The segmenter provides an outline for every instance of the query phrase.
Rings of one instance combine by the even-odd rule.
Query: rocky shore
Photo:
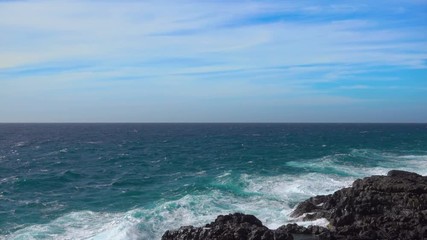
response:
[[[339,190],[332,194],[312,197],[301,203],[297,206],[291,216],[305,220],[313,220],[325,217],[330,223],[327,228],[316,226],[303,227],[296,224],[286,224],[274,230],[266,228],[255,216],[239,213],[218,216],[215,221],[202,227],[185,226],[175,230],[166,231],[161,240],[261,240],[334,239],[338,240],[345,239],[361,239],[368,240],[373,239],[413,240],[418,239],[427,240],[427,177],[404,171],[392,170],[385,176],[373,176],[356,180],[351,187]]]

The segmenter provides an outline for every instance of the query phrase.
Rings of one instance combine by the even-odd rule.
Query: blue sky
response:
[[[135,0],[113,1],[88,0],[50,1],[0,1],[0,122],[427,122],[427,0],[347,1],[252,1],[248,0],[214,1],[139,1]]]

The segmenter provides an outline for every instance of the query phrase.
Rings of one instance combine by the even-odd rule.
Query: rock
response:
[[[301,239],[314,239],[319,240],[334,239],[331,233],[328,229],[318,226],[303,227],[296,224],[290,224],[284,225],[275,230],[271,230],[262,225],[261,221],[252,215],[247,215],[240,213],[236,213],[228,215],[221,215],[213,222],[202,227],[198,227],[188,226],[182,227],[177,230],[170,230],[165,232],[161,240],[214,240],[293,240],[293,233]]]
[[[162,240],[237,240],[293,240],[292,235],[286,231],[279,231],[271,230],[262,225],[261,221],[252,215],[247,215],[240,213],[233,213],[235,214],[221,215],[213,222],[202,227],[191,227],[193,226],[182,227],[177,230],[172,230],[166,231],[162,237]]]
[[[312,197],[299,204],[291,215],[295,217],[299,217],[305,214],[305,219],[311,219],[326,218],[330,223],[327,228],[316,226],[303,227],[296,224],[290,224],[284,225],[275,230],[268,229],[255,216],[239,213],[218,216],[215,221],[202,227],[185,226],[175,230],[166,231],[161,240],[284,240],[299,239],[338,240],[365,240],[388,239],[398,240],[427,239],[427,176],[422,176],[415,173],[394,170],[389,172],[387,176],[373,176],[356,180],[351,187],[339,190],[332,194]]]
[[[424,229],[427,224],[427,177],[414,173],[396,170],[392,170],[385,176],[373,176],[357,180],[353,183],[351,188],[344,188],[330,195],[324,196],[316,196],[305,201],[298,205],[291,216],[297,217],[305,214],[309,215],[311,219],[324,218],[328,219],[331,225],[332,235],[339,239],[423,239],[424,235]]]

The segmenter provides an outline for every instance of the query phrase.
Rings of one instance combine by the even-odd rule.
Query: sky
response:
[[[288,1],[282,0],[153,0],[140,1],[134,0],[48,0],[19,1],[0,0],[0,122],[427,122],[427,0]]]

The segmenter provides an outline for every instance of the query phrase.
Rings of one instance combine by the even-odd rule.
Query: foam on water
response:
[[[336,154],[323,157],[318,159],[314,159],[307,161],[290,161],[285,164],[291,167],[304,169],[312,172],[316,172],[346,176],[350,176],[352,180],[355,177],[361,177],[373,175],[384,175],[389,171],[393,169],[397,169],[416,172],[422,175],[427,175],[427,155],[398,155],[390,153],[367,149],[354,149],[348,154]],[[373,161],[372,166],[366,166],[366,164],[358,164],[354,159],[363,159]]]
[[[320,218],[313,221],[304,221],[300,220],[292,221],[293,223],[297,223],[298,225],[307,227],[311,225],[315,225],[319,226],[326,227],[328,226],[329,222],[328,220],[324,218]]]
[[[411,171],[416,172],[424,176],[427,175],[427,155],[417,155],[419,156],[413,155],[404,155],[398,157],[399,162],[399,166],[398,167],[403,170]]]
[[[160,200],[150,207],[139,207],[126,212],[114,213],[83,211],[66,214],[49,223],[27,226],[2,239],[121,239],[159,239],[166,230],[188,225],[201,226],[214,220],[217,215],[235,212],[241,212],[255,215],[267,226],[273,229],[290,222],[296,222],[302,225],[308,225],[313,224],[325,226],[329,223],[324,219],[319,219],[312,222],[302,222],[289,216],[297,203],[309,197],[321,194],[329,194],[343,187],[350,186],[355,179],[376,174],[385,174],[392,169],[397,169],[413,171],[423,175],[427,175],[427,155],[397,155],[366,150],[361,151],[355,150],[348,154],[336,154],[308,161],[298,162],[288,162],[289,167],[309,169],[309,173],[291,174],[285,174],[273,176],[266,176],[244,173],[236,173],[230,170],[219,173],[213,179],[206,191],[189,194],[174,200]],[[344,159],[355,155],[359,158],[364,155],[383,159],[378,164],[371,166],[352,164]],[[201,171],[194,174],[204,175],[208,173]]]
[[[73,212],[65,215],[47,224],[43,224],[33,225],[22,229],[6,237],[5,239],[138,239],[138,237],[134,235],[137,232],[132,231],[136,224],[131,217],[126,214],[97,213],[90,211],[83,211],[81,212]]]
[[[217,215],[239,212],[256,215],[267,227],[276,228],[291,220],[288,216],[292,210],[293,198],[302,199],[307,196],[325,192],[320,186],[317,192],[313,186],[313,180],[322,175],[299,176],[288,176],[264,177],[242,174],[238,180],[245,186],[242,190],[249,194],[243,195],[226,191],[214,190],[202,195],[187,195],[177,200],[160,202],[152,208],[139,208],[123,213],[97,213],[89,211],[75,212],[65,215],[49,223],[30,226],[13,233],[7,239],[143,239],[159,239],[166,230],[188,225],[201,226],[214,220]],[[325,186],[328,179],[330,186],[340,187],[335,180],[323,175]],[[224,178],[231,175],[223,175],[219,178]],[[322,224],[319,219],[316,224]]]
[[[0,179],[0,184],[8,183],[12,183],[17,181],[19,180],[17,176],[10,176],[12,177],[8,177]]]
[[[26,145],[26,142],[22,141],[18,141],[20,142],[15,143],[14,147],[22,147]]]

